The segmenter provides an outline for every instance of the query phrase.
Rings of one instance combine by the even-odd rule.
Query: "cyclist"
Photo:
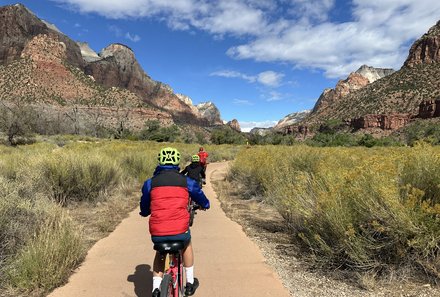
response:
[[[206,172],[207,164],[207,159],[209,155],[204,149],[205,148],[201,147],[200,146],[199,151],[197,155],[200,157],[200,163],[203,168],[204,173]],[[206,184],[205,180],[203,178],[202,180],[203,184]]]
[[[200,158],[198,155],[194,155],[191,157],[192,163],[185,167],[185,168],[181,173],[181,174],[186,175],[195,180],[201,185],[201,181],[205,180],[206,176],[204,169],[200,163]]]
[[[187,282],[185,288],[185,294],[188,296],[193,296],[199,284],[198,279],[194,277],[194,258],[189,227],[189,213],[187,208],[190,196],[202,209],[209,209],[210,203],[205,195],[196,181],[179,173],[180,154],[176,148],[167,147],[162,149],[158,155],[159,164],[154,171],[153,177],[144,182],[142,189],[142,195],[140,203],[140,215],[145,217],[151,215],[149,221],[149,229],[153,243],[159,243],[169,241],[184,241],[186,246],[183,252],[183,258]],[[160,297],[160,285],[163,276],[165,261],[165,257],[156,251],[153,267],[153,290],[152,297]]]

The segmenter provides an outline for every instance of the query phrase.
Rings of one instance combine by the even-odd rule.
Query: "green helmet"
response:
[[[193,162],[200,162],[200,157],[198,155],[194,155],[191,157],[192,161]]]
[[[178,150],[174,148],[168,147],[166,147],[161,150],[158,155],[158,160],[160,165],[179,165],[180,161],[180,154]]]

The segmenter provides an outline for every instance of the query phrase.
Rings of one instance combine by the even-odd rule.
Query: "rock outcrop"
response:
[[[83,58],[86,62],[94,62],[98,60],[103,59],[92,49],[91,49],[87,42],[78,42],[77,43],[80,48],[81,54]]]
[[[408,124],[411,118],[411,114],[383,114],[379,115],[373,114],[370,114],[351,120],[351,127],[356,130],[360,129],[379,128],[383,130],[396,130],[401,128]]]
[[[426,119],[431,118],[440,117],[440,100],[430,100],[428,101],[424,101],[420,103],[419,107],[419,111],[417,117],[419,118]]]
[[[370,83],[367,78],[358,73],[351,73],[347,79],[339,81],[334,89],[325,89],[319,98],[312,111],[312,113],[318,112],[340,101],[340,100],[351,92],[358,90],[364,87]]]
[[[234,119],[232,120],[228,122],[227,121],[227,125],[233,129],[234,130],[238,132],[241,132],[241,128],[239,124],[238,120]]]
[[[312,111],[308,110],[303,110],[305,111],[295,112],[290,114],[286,116],[277,123],[273,128],[273,129],[277,131],[281,131],[284,127],[291,126],[301,121],[307,117],[310,113]]]
[[[362,65],[356,72],[369,80],[369,83],[372,83],[377,80],[387,76],[395,72],[395,70],[388,68],[377,68],[365,65]]]
[[[256,128],[252,128],[249,132],[249,134],[260,135],[260,136],[264,136],[268,134],[273,132],[274,131],[273,128],[264,128],[254,127]]]
[[[0,7],[0,64],[6,65],[20,58],[22,52],[28,42],[38,35],[43,34],[50,36],[64,43],[66,47],[67,62],[72,65],[81,69],[84,67],[84,62],[78,45],[65,35],[56,30],[51,28],[37,17],[24,6],[19,4]]]
[[[205,118],[210,124],[211,125],[223,125],[223,121],[221,119],[220,112],[218,109],[212,102],[208,101],[208,102],[201,103],[197,105],[196,106],[196,107],[203,118]]]
[[[440,62],[440,20],[437,24],[430,28],[430,30],[414,43],[411,47],[409,55],[405,61],[404,66],[408,67],[412,67],[416,65],[423,64],[437,63]]]
[[[97,82],[107,87],[117,87],[127,89],[141,97],[145,103],[171,113],[176,122],[194,124],[207,125],[207,121],[195,114],[191,107],[177,97],[169,86],[160,82],[155,81],[147,75],[137,61],[133,52],[130,48],[122,44],[111,44],[100,52],[99,56],[101,59],[88,63],[85,68],[85,73],[94,77]]]

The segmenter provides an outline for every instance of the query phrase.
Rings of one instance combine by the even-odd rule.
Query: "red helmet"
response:
[[[200,146],[199,151],[203,151],[204,149],[205,148],[201,147]]]

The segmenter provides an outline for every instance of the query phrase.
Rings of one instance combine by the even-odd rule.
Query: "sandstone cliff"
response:
[[[292,113],[288,115],[279,121],[273,128],[274,130],[279,131],[280,131],[287,126],[293,125],[297,123],[302,121],[304,119],[309,115],[311,111],[309,110],[306,110],[298,112]]]
[[[241,128],[239,124],[238,120],[234,119],[232,120],[228,122],[227,121],[227,125],[233,129],[234,130],[238,132],[241,132]]]
[[[430,28],[430,30],[414,43],[411,47],[409,55],[404,64],[404,66],[408,67],[412,67],[416,65],[425,64],[436,63],[440,62],[440,20],[437,24]]]
[[[203,118],[207,119],[210,124],[211,122],[211,125],[223,125],[223,121],[221,119],[220,112],[216,106],[212,102],[208,101],[208,102],[201,103],[197,105],[196,106],[196,107]]]
[[[85,68],[85,73],[94,77],[97,82],[107,87],[116,87],[128,89],[142,98],[145,103],[170,113],[176,122],[187,123],[204,125],[208,125],[208,121],[204,118],[199,116],[194,109],[179,98],[168,85],[153,80],[144,71],[137,61],[133,51],[128,47],[122,44],[111,44],[100,52],[99,56],[101,59],[89,62]]]
[[[84,62],[78,45],[69,38],[52,27],[43,22],[24,6],[19,4],[0,7],[0,64],[8,64],[15,60],[19,59],[26,44],[36,36],[41,34],[45,34],[63,42],[66,47],[67,62],[72,65],[81,69],[83,68]]]
[[[405,115],[413,117],[418,115],[420,102],[438,100],[440,96],[440,61],[439,57],[440,47],[440,21],[412,45],[405,63],[401,69],[355,90],[347,92],[351,88],[342,84],[342,90],[337,90],[325,91],[316,106],[313,113],[303,121],[302,125],[318,125],[330,119],[336,119],[347,122],[358,119],[365,122],[373,122],[371,115],[375,117],[389,116],[400,123],[405,122]],[[368,115],[369,119],[361,120]]]
[[[3,105],[15,107],[19,109],[25,106],[33,109],[53,129],[58,129],[56,133],[92,133],[96,135],[102,129],[123,131],[127,129],[133,131],[137,131],[143,128],[145,121],[150,119],[159,121],[166,125],[171,125],[173,121],[170,115],[147,106],[134,94],[127,90],[115,88],[104,89],[76,67],[70,66],[66,61],[68,56],[66,45],[57,36],[39,35],[28,42],[22,51],[21,57],[4,66],[0,66],[0,100]]]

